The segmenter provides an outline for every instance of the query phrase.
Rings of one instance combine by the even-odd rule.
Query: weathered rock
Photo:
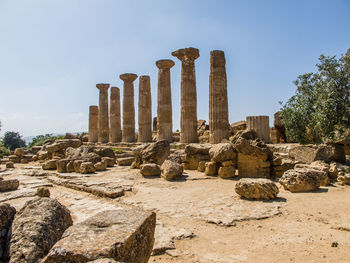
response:
[[[233,135],[235,135],[237,132],[245,130],[247,125],[246,122],[247,121],[239,121],[232,123],[230,126],[230,133]]]
[[[113,167],[115,163],[115,158],[109,157],[103,157],[101,158],[102,160],[107,162],[107,167]]]
[[[318,189],[320,185],[320,179],[319,174],[317,171],[310,169],[292,169],[294,170],[290,170],[286,171],[280,179],[279,182],[284,188],[285,189],[290,191],[291,192],[303,192],[312,191]]]
[[[15,190],[18,189],[19,185],[19,181],[16,179],[9,179],[7,180],[0,180],[0,192],[9,191]]]
[[[69,161],[68,159],[60,159],[62,160],[58,160],[57,163],[57,172],[62,173],[63,173],[67,172],[67,168],[66,167]]]
[[[114,159],[109,161],[110,163],[114,162],[113,163],[112,167],[113,166],[115,162],[115,158],[116,159],[114,151],[111,148],[105,147],[101,148],[95,148],[93,151],[97,154],[102,158],[104,157],[108,157],[112,159]],[[110,165],[109,167],[111,167]]]
[[[117,160],[117,164],[120,166],[130,166],[135,160],[135,158],[133,157],[126,157],[124,158],[118,158]]]
[[[229,161],[225,161],[221,163],[222,168],[223,167],[227,167],[232,166],[234,167],[235,166],[235,162],[232,160],[227,160]]]
[[[92,162],[82,162],[80,166],[80,173],[85,174],[93,173],[95,172],[95,168]]]
[[[200,162],[203,161],[207,162],[210,161],[210,157],[209,154],[196,154],[192,155],[186,154],[186,155],[183,161],[185,171],[186,170],[197,170]]]
[[[236,160],[237,156],[237,152],[236,151],[231,143],[222,143],[212,146],[209,152],[211,160],[214,162],[220,163],[229,160]]]
[[[87,261],[90,263],[120,263],[118,260],[118,262],[112,259],[108,258],[103,258],[95,260],[91,261]]]
[[[76,173],[80,173],[81,171],[81,164],[85,161],[81,160],[77,160],[73,161],[73,164],[74,170]]]
[[[319,177],[321,187],[322,186],[327,186],[330,182],[330,180],[328,176],[329,168],[330,166],[327,164],[323,162],[319,161],[315,161],[308,165],[306,164],[296,164],[294,168],[295,169],[310,169],[314,171]]]
[[[40,197],[50,197],[50,190],[46,187],[41,187],[37,188],[37,190],[36,195]]]
[[[28,159],[24,158],[22,158],[20,162],[22,164],[27,164],[28,163]]]
[[[65,232],[61,240],[56,243],[42,262],[47,263],[86,262],[104,258],[112,258],[115,260],[123,262],[134,262],[145,263],[149,260],[154,242],[154,235],[156,219],[155,213],[147,213],[137,209],[130,209],[128,210],[114,210],[104,211],[99,213],[80,223],[75,224]]]
[[[274,199],[276,198],[279,191],[279,190],[275,183],[269,180],[265,179],[242,179],[235,185],[235,189],[236,193],[245,198],[250,199],[260,199],[265,200]]]
[[[68,173],[75,172],[74,165],[74,160],[73,162],[72,160],[68,162],[66,166],[66,170]]]
[[[16,212],[16,209],[8,204],[6,203],[2,203],[4,204],[0,204],[0,261],[7,262],[8,262],[6,247],[7,247],[6,241],[8,232],[11,225]]]
[[[289,153],[291,158],[293,158],[298,161],[305,163],[311,163],[314,161],[320,160],[328,163],[332,161],[343,163],[346,161],[345,155],[344,148],[338,145],[326,145],[302,145],[292,148]]]
[[[142,164],[141,167],[140,171],[142,175],[146,177],[149,176],[160,176],[161,174],[161,170],[159,165],[155,164]]]
[[[218,175],[218,171],[219,167],[217,163],[213,162],[206,162],[205,165],[205,171],[204,171],[207,176],[216,176]]]
[[[143,164],[148,163],[155,163],[159,165],[163,165],[162,164],[170,154],[170,145],[168,141],[166,140],[161,140],[157,142],[149,144],[146,148],[141,151],[141,157]]]
[[[161,169],[161,177],[165,179],[166,180],[173,180],[181,177],[183,173],[183,166],[177,163],[167,160],[162,164]]]
[[[195,155],[200,154],[205,155],[209,155],[209,150],[211,149],[212,145],[200,144],[187,144],[185,148],[185,153],[189,155]]]
[[[55,199],[45,198],[37,198],[26,202],[22,209],[18,211],[12,225],[12,234],[10,242],[10,263],[38,263],[48,253],[50,249],[61,237],[63,233],[68,227],[72,225],[72,221],[69,210]]]
[[[350,175],[349,173],[347,174],[342,174],[337,177],[337,181],[344,185],[350,185]]]
[[[225,179],[231,178],[235,177],[236,168],[235,170],[234,166],[223,166],[225,167],[220,167],[218,171],[218,176]]]
[[[24,155],[24,150],[21,148],[16,148],[14,151],[14,153],[16,156],[21,157]]]
[[[332,162],[330,165],[329,172],[329,177],[332,179],[337,179],[338,175],[338,171],[337,164],[336,162]]]
[[[108,163],[106,159],[105,159],[100,162],[98,162],[95,164],[94,165],[96,171],[103,171],[107,169]]]
[[[43,163],[42,165],[42,169],[45,170],[56,170],[57,168],[57,160],[53,159],[51,160],[49,160]]]
[[[48,158],[48,152],[43,150],[39,150],[37,153],[38,160],[44,160]]]
[[[205,170],[205,167],[206,161],[199,161],[199,162],[198,166],[197,171],[202,172],[206,171]]]
[[[273,159],[271,169],[271,175],[275,177],[280,178],[283,174],[286,171],[294,168],[294,167],[297,162],[291,159],[289,159],[277,157]]]
[[[242,131],[238,131],[233,137],[230,137],[230,142],[234,144],[236,143],[239,138],[242,138],[248,140],[254,140],[258,138],[256,132],[253,130],[240,130]]]
[[[6,162],[6,168],[14,168],[14,163],[10,161]]]

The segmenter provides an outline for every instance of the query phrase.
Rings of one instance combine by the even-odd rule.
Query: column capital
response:
[[[176,63],[172,60],[168,59],[162,59],[155,62],[156,66],[160,69],[168,69],[172,68],[175,64]]]
[[[119,76],[121,80],[123,80],[125,82],[134,82],[132,81],[136,80],[137,76],[136,74],[130,73],[126,73],[122,74]]]
[[[150,76],[147,75],[143,75],[139,77],[139,80],[142,81],[150,80]]]
[[[195,48],[190,47],[188,48],[180,49],[173,52],[172,51],[172,56],[174,56],[176,57],[183,62],[188,61],[193,61],[199,57],[199,50]]]
[[[102,83],[98,83],[100,84],[96,84],[96,87],[100,90],[108,90],[108,89],[110,86],[110,84]]]
[[[210,53],[210,63],[215,67],[225,66],[225,64],[226,64],[224,51],[218,50],[212,50]]]

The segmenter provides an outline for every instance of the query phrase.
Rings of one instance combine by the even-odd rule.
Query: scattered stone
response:
[[[80,173],[85,174],[93,173],[95,172],[95,168],[92,162],[82,162],[80,166]]]
[[[36,195],[40,197],[50,197],[50,192],[48,188],[46,187],[41,187],[37,188],[37,190]]]
[[[16,148],[14,151],[14,153],[16,156],[21,157],[24,155],[24,150],[21,148]]]
[[[250,199],[267,200],[276,198],[279,191],[279,190],[275,183],[269,180],[265,179],[242,179],[235,185],[235,189],[236,193],[245,198]]]
[[[148,163],[155,163],[159,165],[162,165],[163,163],[169,155],[170,153],[170,146],[168,141],[166,140],[161,140],[157,142],[150,144],[144,149],[141,152],[141,156],[143,164]]]
[[[350,185],[350,174],[344,174],[342,175],[338,175],[337,180],[339,182],[344,185]]]
[[[107,162],[107,167],[113,167],[115,163],[115,158],[109,157],[103,157],[101,158],[102,160]]]
[[[234,166],[223,166],[219,168],[218,172],[218,176],[224,179],[227,179],[235,177],[236,169],[235,170]]]
[[[218,170],[219,168],[217,163],[215,162],[206,162],[205,165],[205,174],[208,176],[217,176],[218,174]]]
[[[159,165],[155,164],[151,163],[153,164],[145,164],[141,165],[141,167],[140,171],[142,175],[146,177],[149,176],[160,176],[161,174],[161,170]]]
[[[327,162],[336,161],[334,162],[344,163],[346,160],[345,155],[344,148],[338,145],[328,145],[322,144],[320,145],[302,145],[292,148],[289,153],[290,157],[291,157],[298,161],[309,164],[315,161],[320,160]]]
[[[329,170],[329,177],[332,179],[337,179],[338,175],[338,171],[337,164],[336,162],[331,162]]]
[[[331,247],[338,247],[339,243],[338,245],[338,242],[332,242]]]
[[[135,208],[126,210],[110,210],[101,212],[80,223],[75,224],[66,231],[61,240],[56,243],[42,262],[45,263],[86,262],[100,259],[104,257],[123,262],[137,262],[144,263],[148,262],[154,243],[154,234],[156,221],[156,217],[155,213],[145,212]]]
[[[57,172],[62,173],[63,173],[67,172],[67,168],[66,167],[69,161],[68,159],[60,159],[62,160],[57,160]]]
[[[19,181],[16,179],[11,179],[7,180],[0,180],[0,192],[9,191],[17,190],[19,186]]]
[[[161,169],[161,176],[166,180],[172,180],[177,179],[181,177],[183,173],[183,166],[177,163],[167,160],[162,164]]]
[[[206,171],[205,170],[205,167],[206,161],[200,161],[198,165],[197,171],[202,172]]]
[[[57,160],[53,159],[51,160],[49,160],[43,163],[42,165],[42,169],[45,170],[56,170],[57,168]]]
[[[314,170],[308,169],[293,169],[295,170],[290,170],[286,171],[280,179],[279,182],[284,188],[284,189],[294,193],[295,192],[302,192],[313,191],[319,188],[320,184],[320,180],[319,173]]]
[[[237,152],[236,151],[231,143],[220,143],[211,147],[210,152],[209,150],[210,157],[213,162],[221,163],[225,161],[232,160],[236,160],[237,156]]]
[[[24,158],[22,159],[21,159],[20,163],[23,164],[27,164],[28,163],[28,159]]]
[[[103,171],[107,169],[108,163],[106,159],[101,160],[103,161],[98,162],[95,164],[94,165],[96,171]],[[106,158],[105,156],[104,158]]]
[[[6,162],[6,168],[14,168],[14,163],[10,161]]]
[[[8,157],[9,161],[13,162],[14,163],[19,163],[20,162],[20,158],[16,155],[9,155]]]
[[[51,248],[61,237],[63,233],[68,227],[72,225],[72,220],[69,210],[55,199],[45,198],[37,198],[26,202],[22,209],[18,211],[12,225],[12,234],[10,242],[10,263],[34,263],[39,262],[48,253]]]
[[[100,259],[95,260],[91,261],[87,261],[90,263],[120,263],[112,259],[108,258],[102,258]]]
[[[8,204],[6,203],[2,203],[4,204],[0,204],[0,261],[3,260],[4,262],[8,262],[8,259],[5,252],[7,252],[6,250],[7,244],[6,246],[7,235],[11,226],[14,217],[16,212],[16,209]]]
[[[330,181],[329,176],[328,178],[329,165],[320,161],[314,161],[316,162],[312,162],[310,165],[304,164],[296,164],[294,168],[295,169],[301,169],[301,171],[305,170],[306,169],[313,170],[315,174],[317,174],[319,178],[320,182],[320,186],[325,186],[329,185]]]
[[[120,166],[131,166],[131,165],[135,160],[135,158],[133,157],[127,157],[123,158],[118,158],[117,160],[117,164]]]

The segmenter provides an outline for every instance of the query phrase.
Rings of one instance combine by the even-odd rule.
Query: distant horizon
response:
[[[200,57],[196,60],[197,100],[198,119],[208,120],[209,96],[209,52],[216,49],[225,51],[228,89],[229,113],[229,123],[240,121],[251,115],[268,115],[272,126],[274,113],[280,109],[279,101],[286,102],[295,92],[294,80],[301,74],[315,71],[320,54],[332,56],[344,54],[350,46],[350,35],[346,33],[350,27],[350,2],[342,0],[328,1],[302,1],[284,2],[275,0],[257,1],[224,0],[219,3],[208,1],[193,1],[179,0],[175,4],[158,0],[140,1],[104,0],[48,1],[2,0],[0,4],[0,29],[3,37],[0,43],[0,87],[1,101],[0,105],[1,137],[7,131],[19,132],[23,137],[52,133],[64,134],[68,131],[87,132],[89,105],[99,105],[97,83],[108,83],[121,89],[121,101],[123,94],[123,87],[118,75],[127,72],[151,76],[152,116],[156,118],[157,102],[157,82],[158,70],[154,63],[160,59],[172,59],[176,64],[171,70],[173,122],[173,131],[180,129],[180,82],[181,64],[179,60],[171,56],[171,52],[180,48],[194,47],[199,49]],[[135,92],[135,125],[137,130],[138,79],[134,82]]]

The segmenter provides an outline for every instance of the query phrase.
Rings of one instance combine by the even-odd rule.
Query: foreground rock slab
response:
[[[66,231],[60,241],[58,241],[48,254],[42,263],[53,263],[74,262],[78,263],[91,261],[103,258],[110,258],[119,261],[124,262],[147,263],[151,254],[154,242],[154,234],[156,221],[156,217],[155,213],[150,213],[137,209],[130,209],[128,210],[109,210],[101,212],[80,223],[73,226]]]
[[[12,225],[12,234],[10,242],[10,259],[9,263],[37,263],[46,255],[54,244],[59,240],[66,229],[73,224],[69,210],[55,199],[45,198],[37,198],[26,202],[23,207],[16,215]]]
[[[267,200],[274,199],[276,198],[279,191],[279,190],[275,183],[269,180],[265,179],[242,179],[235,185],[235,189],[236,193],[245,198],[250,199]]]
[[[320,184],[320,182],[319,171],[317,171],[309,169],[303,169],[297,168],[299,169],[295,169],[286,171],[280,179],[279,182],[284,188],[284,189],[294,193],[295,192],[304,192],[313,191],[319,188]]]
[[[7,235],[15,214],[16,213],[16,209],[8,204],[4,203],[0,205],[0,262],[2,260],[6,262],[8,261],[7,256],[5,256],[6,244]]]

